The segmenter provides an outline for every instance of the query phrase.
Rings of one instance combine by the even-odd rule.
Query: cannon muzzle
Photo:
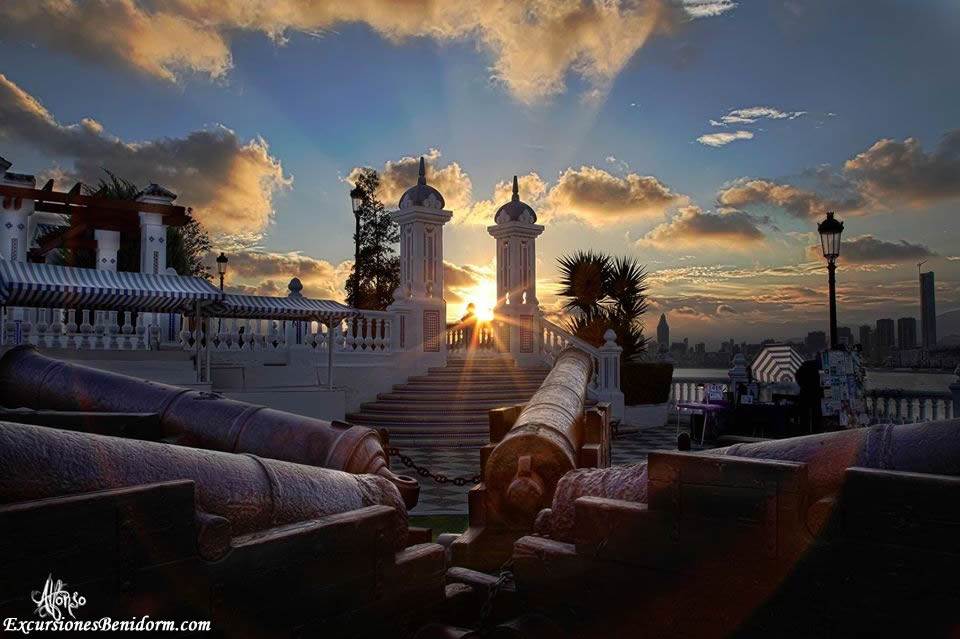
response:
[[[584,439],[582,413],[593,365],[591,357],[580,350],[570,349],[561,354],[540,388],[529,401],[510,430],[492,451],[484,469],[484,482],[490,493],[493,507],[508,520],[518,525],[530,525],[540,509],[549,505],[556,485],[562,475],[578,467],[578,451]]]

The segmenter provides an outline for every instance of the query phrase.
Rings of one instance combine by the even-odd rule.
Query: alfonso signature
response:
[[[61,580],[54,581],[51,573],[47,579],[42,591],[32,591],[31,600],[37,606],[36,613],[42,618],[49,617],[56,622],[64,617],[61,609],[65,609],[71,618],[75,618],[73,610],[84,605],[87,599],[75,592],[71,593],[65,589],[66,584]]]

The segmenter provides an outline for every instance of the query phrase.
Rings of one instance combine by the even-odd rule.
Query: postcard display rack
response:
[[[852,428],[869,425],[864,394],[864,383],[865,373],[859,352],[849,351],[829,350],[820,353],[820,381],[822,390],[821,411],[825,425],[832,425],[836,428]]]

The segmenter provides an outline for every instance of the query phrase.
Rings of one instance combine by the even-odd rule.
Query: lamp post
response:
[[[838,346],[836,300],[836,281],[835,277],[836,265],[836,260],[840,253],[841,237],[844,227],[844,223],[836,219],[834,212],[828,212],[826,219],[818,224],[818,233],[820,234],[823,254],[828,263],[829,291],[830,335],[830,348],[835,350]]]
[[[224,289],[224,279],[226,271],[228,259],[222,251],[216,259],[220,283],[220,289],[222,293]]]
[[[350,192],[352,210],[355,217],[355,238],[354,287],[352,305],[359,303],[357,299],[359,292],[360,225],[361,213],[363,202],[363,191],[359,186],[355,186]]]

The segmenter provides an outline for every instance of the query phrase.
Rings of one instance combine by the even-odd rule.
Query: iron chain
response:
[[[513,583],[514,577],[512,570],[513,565],[512,560],[508,560],[501,567],[497,580],[488,588],[488,595],[481,609],[477,627],[482,632],[486,627],[493,609],[493,605],[496,598],[502,589],[509,583]]]
[[[403,465],[414,470],[417,475],[424,478],[429,478],[442,485],[443,484],[451,483],[455,486],[461,487],[470,484],[476,484],[481,482],[481,476],[479,475],[456,477],[451,478],[441,473],[435,473],[424,466],[420,466],[408,456],[400,453],[396,447],[389,447],[386,452],[391,456],[397,457]]]

